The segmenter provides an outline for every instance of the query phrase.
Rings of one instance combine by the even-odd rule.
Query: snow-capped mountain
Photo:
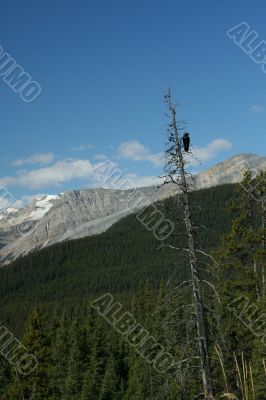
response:
[[[35,197],[32,202],[29,206],[22,208],[17,208],[13,206],[13,204],[6,208],[1,204],[1,208],[5,209],[0,213],[0,249],[6,246],[20,238],[22,233],[30,230],[50,209],[53,205],[54,201],[60,197],[56,195],[43,195]]]
[[[21,221],[25,221],[25,217],[29,220],[36,220],[40,219],[49,211],[53,204],[53,200],[57,199],[60,196],[56,195],[41,195],[43,196],[38,196],[33,199],[31,204],[24,208],[18,208],[11,206],[5,209],[0,215],[0,220],[4,218],[9,221],[10,225],[18,225]]]
[[[35,249],[39,249],[61,241],[93,235],[103,232],[120,219],[130,213],[162,199],[169,197],[174,194],[176,189],[171,184],[160,188],[152,187],[139,188],[135,190],[93,189],[75,190],[57,195],[45,195],[36,197],[30,205],[24,208],[18,209],[11,206],[5,209],[0,215],[0,257],[3,265],[8,262]],[[196,187],[200,189],[218,185],[224,183],[233,183],[240,182],[247,168],[252,169],[255,173],[261,170],[266,170],[266,157],[262,157],[252,154],[242,154],[231,158],[195,176]]]

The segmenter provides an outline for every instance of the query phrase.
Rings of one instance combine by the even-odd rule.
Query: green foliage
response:
[[[152,234],[143,227],[134,215],[129,215],[101,235],[62,243],[42,250],[20,259],[0,271],[1,317],[6,325],[21,337],[29,352],[35,354],[39,362],[38,368],[27,377],[17,376],[11,366],[0,357],[0,400],[21,400],[23,392],[25,400],[186,400],[198,397],[202,387],[195,336],[195,327],[191,321],[191,291],[189,285],[181,284],[186,277],[187,266],[184,254],[170,250],[156,250],[160,245]],[[197,234],[197,240],[205,252],[212,249],[217,265],[204,261],[200,273],[203,280],[211,279],[216,287],[216,292],[208,285],[203,285],[203,294],[206,299],[205,317],[208,321],[208,339],[211,351],[211,366],[217,400],[224,392],[230,392],[243,400],[236,362],[244,359],[252,374],[256,400],[265,400],[266,386],[266,373],[262,364],[266,361],[266,347],[260,338],[246,326],[228,306],[240,296],[248,298],[251,304],[256,305],[258,315],[266,315],[266,300],[263,294],[263,268],[265,264],[265,248],[262,244],[266,229],[261,225],[264,213],[260,203],[243,189],[239,191],[233,184],[192,193],[192,200],[202,205],[202,211],[195,211],[196,224],[208,227]],[[138,354],[121,335],[91,308],[91,300],[105,292],[110,292],[123,303],[125,311],[130,310],[136,319],[174,358],[177,367],[174,372],[159,373]],[[172,218],[173,198],[161,204],[167,217]],[[250,378],[246,389],[253,400]],[[265,192],[260,180],[256,189]],[[230,199],[230,213],[224,211]],[[174,236],[169,242],[175,244],[178,239]],[[246,175],[243,185],[248,183],[250,176]],[[256,275],[254,269],[254,258],[258,268]],[[237,304],[236,309],[241,313],[241,305]],[[258,300],[257,286],[261,292]]]
[[[177,264],[181,278],[185,259],[184,254],[175,252],[167,249],[158,250],[160,243],[136,218],[133,213],[117,223],[107,231],[101,235],[60,243],[33,253],[16,261],[12,264],[0,269],[0,307],[1,319],[18,335],[24,328],[24,324],[30,311],[41,304],[45,308],[49,310],[59,306],[67,310],[77,305],[81,307],[88,298],[94,297],[99,293],[109,292],[127,297],[132,296],[140,286],[147,283],[154,288],[159,287],[161,280],[166,281],[173,273]],[[223,185],[218,187],[199,191],[192,194],[192,201],[201,204],[202,210],[196,209],[195,214],[196,223],[208,227],[199,231],[197,239],[205,251],[219,246],[220,236],[230,229],[230,217],[225,210],[226,203],[237,195],[235,185]],[[171,212],[167,208],[174,205],[174,199],[170,199],[164,203],[162,210],[166,217],[172,218]],[[174,245],[177,238],[172,238]],[[176,227],[177,231],[182,228]]]

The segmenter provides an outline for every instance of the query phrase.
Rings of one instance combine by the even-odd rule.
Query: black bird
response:
[[[184,149],[187,153],[189,151],[190,143],[190,138],[189,133],[185,133],[183,136],[182,141],[183,139],[183,143]]]

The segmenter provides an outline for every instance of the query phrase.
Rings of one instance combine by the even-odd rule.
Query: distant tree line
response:
[[[201,375],[196,357],[193,328],[189,319],[191,294],[181,283],[187,279],[184,256],[165,249],[158,250],[158,241],[131,215],[120,221],[106,232],[98,236],[60,243],[20,259],[0,271],[1,318],[3,323],[22,339],[24,345],[38,358],[39,366],[31,375],[23,377],[17,374],[4,358],[0,357],[0,400],[28,399],[43,400],[69,399],[80,400],[142,400],[151,399],[182,400],[202,398]],[[265,218],[263,205],[255,196],[245,189],[245,183],[252,178],[247,174],[242,186],[225,185],[192,193],[192,198],[204,206],[200,212],[195,211],[196,224],[207,226],[196,236],[203,250],[210,252],[217,262],[203,273],[212,274],[217,293],[208,285],[204,286],[205,314],[208,324],[208,333],[213,387],[216,398],[265,400],[266,386],[266,348],[262,337],[252,332],[252,315],[261,316],[266,315],[265,284]],[[135,350],[91,308],[91,301],[100,294],[107,292],[113,293],[144,327],[171,353],[178,364],[180,360],[185,361],[184,353],[188,355],[189,363],[184,362],[175,376],[159,374],[137,354]],[[238,301],[242,298],[248,298],[253,309],[243,314],[250,320],[250,327],[240,318],[242,309]],[[257,178],[254,185],[263,198],[265,175]],[[161,204],[170,219],[173,198]],[[257,314],[251,314],[255,306]]]

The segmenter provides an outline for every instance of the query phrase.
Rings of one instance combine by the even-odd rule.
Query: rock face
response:
[[[7,263],[21,255],[26,254],[33,249],[37,249],[65,240],[73,239],[100,233],[104,231],[124,216],[157,200],[166,197],[168,193],[157,192],[155,187],[148,187],[135,190],[119,190],[97,189],[75,190],[62,194],[54,199],[50,200],[50,207],[45,214],[38,219],[30,217],[37,214],[38,209],[33,213],[33,205],[24,209],[14,210],[3,216],[0,222],[0,236],[1,246],[0,255],[3,263]],[[41,216],[41,209],[39,213]]]
[[[255,175],[261,170],[266,170],[266,157],[260,157],[255,154],[240,154],[218,164],[211,168],[207,170],[202,172],[196,176],[196,184],[198,189],[203,188],[214,186],[225,183],[236,183],[240,182],[243,178],[243,173],[249,169],[253,172],[253,175]]]
[[[16,258],[29,252],[61,241],[83,237],[103,232],[120,219],[130,213],[162,199],[169,197],[174,194],[175,188],[171,185],[160,188],[152,187],[139,188],[135,190],[92,189],[75,190],[56,196],[47,196],[37,197],[31,205],[23,209],[7,208],[0,216],[0,256],[2,265],[8,263]],[[259,157],[253,154],[243,154],[231,158],[195,176],[196,187],[200,189],[218,185],[224,183],[235,183],[241,181],[244,171],[251,168],[255,173],[261,170],[266,170],[266,157]]]

